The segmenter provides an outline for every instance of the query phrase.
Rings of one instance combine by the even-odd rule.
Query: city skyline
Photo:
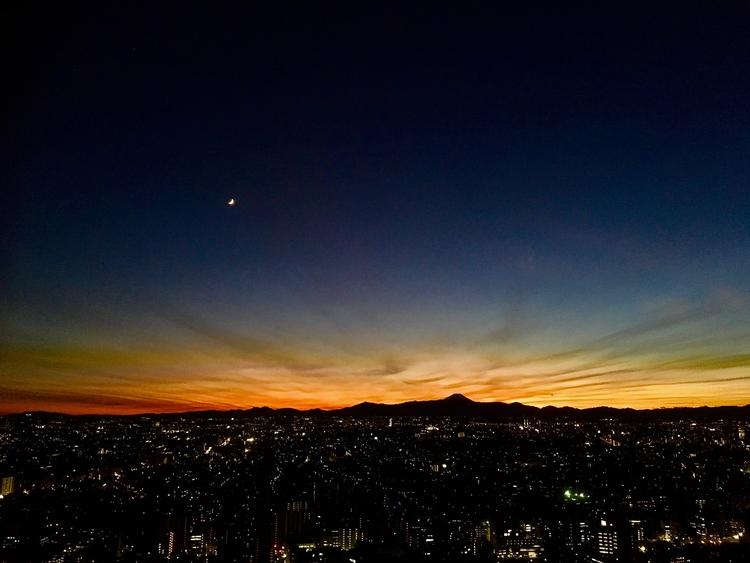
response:
[[[408,6],[316,6],[170,7],[48,6],[42,13],[20,10],[12,15],[9,126],[2,142],[9,158],[3,174],[0,336],[0,414],[28,411],[125,414],[253,407],[338,408],[365,401],[394,403],[463,394],[474,400],[560,406],[648,408],[750,404],[750,90],[748,6],[708,6],[694,9],[645,6],[514,8],[416,4]]]
[[[747,561],[749,552],[747,500],[750,480],[747,413],[734,410],[709,419],[695,411],[676,418],[657,411],[648,421],[607,416],[563,419],[526,416],[519,412],[492,420],[481,416],[313,416],[303,413],[235,413],[227,417],[205,412],[196,416],[76,417],[35,414],[0,418],[0,556],[11,562],[80,560],[150,562],[350,563],[546,561],[552,563],[690,563]]]

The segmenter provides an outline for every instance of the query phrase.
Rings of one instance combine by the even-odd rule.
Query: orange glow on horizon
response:
[[[0,415],[38,411],[75,415],[118,415],[163,414],[212,410],[223,411],[250,409],[256,407],[267,407],[275,409],[290,408],[301,410],[319,409],[332,410],[352,406],[361,402],[392,404],[415,400],[440,400],[454,393],[460,393],[477,402],[517,402],[541,408],[546,406],[584,408],[605,406],[617,408],[651,409],[681,407],[692,407],[743,406],[750,403],[750,397],[738,401],[728,398],[724,400],[720,397],[708,397],[689,399],[664,397],[659,403],[649,398],[639,402],[600,401],[583,399],[558,402],[531,395],[522,398],[512,397],[507,398],[497,397],[490,398],[474,396],[470,393],[462,393],[460,389],[453,389],[449,392],[437,393],[408,398],[402,397],[396,399],[376,394],[365,396],[358,399],[321,401],[280,397],[276,400],[254,400],[246,395],[238,394],[237,399],[229,404],[225,399],[219,402],[195,401],[189,397],[166,400],[125,401],[121,404],[97,404],[97,397],[87,397],[85,403],[79,403],[76,398],[55,400],[11,399],[2,401]]]
[[[476,401],[517,402],[533,406],[645,408],[750,405],[750,354],[724,349],[726,337],[715,350],[651,345],[639,341],[636,347],[627,342],[633,331],[613,339],[595,340],[587,345],[547,346],[538,343],[501,349],[491,344],[483,347],[431,341],[363,346],[345,342],[337,348],[318,342],[268,342],[255,339],[230,338],[207,331],[206,338],[194,342],[144,343],[125,346],[64,345],[4,348],[0,374],[0,413],[47,411],[75,414],[138,414],[258,408],[335,409],[366,401],[391,404],[415,400],[437,400],[459,392]]]

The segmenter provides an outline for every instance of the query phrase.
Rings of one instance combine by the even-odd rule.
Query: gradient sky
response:
[[[519,401],[533,405],[648,406],[750,404],[750,6],[686,2],[667,8],[623,3],[579,9],[535,2],[528,12],[499,11],[499,3],[397,3],[370,9],[359,3],[257,7],[107,2],[85,7],[65,3],[4,15],[9,39],[3,150],[0,412],[35,410],[123,413],[254,406],[334,407],[360,402],[439,398],[459,391],[476,400]]]

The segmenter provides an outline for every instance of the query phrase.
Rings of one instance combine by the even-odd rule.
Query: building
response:
[[[618,544],[617,533],[614,522],[601,519],[596,535],[597,541],[597,554],[608,557],[616,557],[618,550]]]
[[[0,483],[0,495],[7,496],[15,492],[16,488],[15,483],[15,476],[6,476],[8,477],[3,477]]]

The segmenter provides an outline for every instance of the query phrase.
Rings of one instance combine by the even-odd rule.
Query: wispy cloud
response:
[[[575,331],[565,337],[572,344],[551,351],[538,349],[533,337],[542,324],[538,318],[524,318],[522,307],[481,336],[452,335],[443,329],[401,342],[393,336],[364,342],[357,336],[348,340],[338,333],[333,344],[326,333],[300,336],[293,331],[233,328],[193,313],[171,310],[161,319],[171,327],[168,337],[151,341],[103,344],[4,345],[0,359],[1,410],[33,404],[90,412],[96,409],[121,411],[243,407],[266,404],[273,406],[339,406],[366,400],[394,402],[402,400],[436,398],[459,390],[478,400],[517,400],[538,404],[639,406],[750,402],[750,352],[747,348],[750,327],[741,321],[749,303],[740,292],[723,292],[697,303],[673,300],[654,306],[639,319],[601,336],[575,339]],[[550,333],[562,327],[544,327]]]

